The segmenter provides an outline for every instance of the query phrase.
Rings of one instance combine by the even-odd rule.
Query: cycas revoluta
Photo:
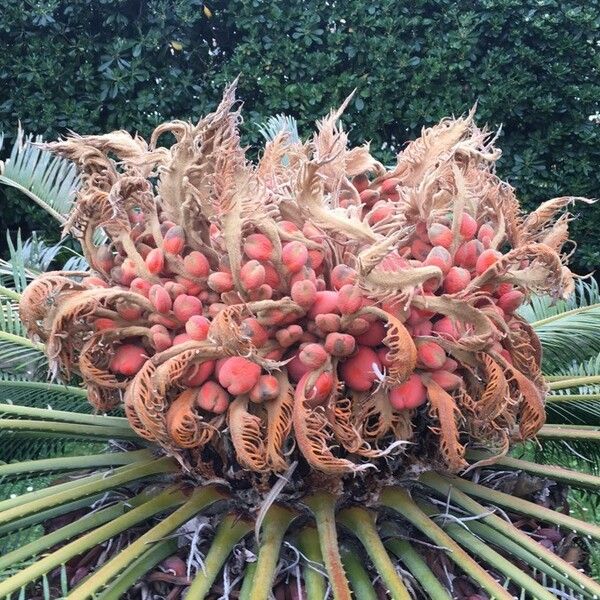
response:
[[[324,598],[425,597],[437,598],[596,597],[600,586],[571,562],[589,558],[583,538],[600,539],[600,528],[562,513],[569,485],[597,492],[597,477],[506,457],[510,447],[530,439],[598,438],[597,430],[544,428],[547,385],[542,374],[542,348],[534,327],[516,312],[534,294],[556,300],[570,296],[576,287],[562,250],[567,238],[569,196],[550,200],[528,215],[522,213],[511,188],[493,174],[498,153],[486,133],[473,124],[473,115],[441,122],[406,147],[394,168],[386,169],[363,147],[348,149],[346,135],[337,123],[344,106],[321,121],[311,142],[302,143],[282,130],[267,143],[259,163],[248,162],[238,137],[240,115],[231,85],[216,111],[195,125],[178,121],[157,127],[149,143],[123,132],[65,139],[46,148],[78,165],[82,182],[63,228],[79,240],[92,272],[58,271],[40,275],[19,295],[21,319],[39,350],[43,344],[52,372],[62,382],[81,377],[89,401],[99,413],[124,409],[125,417],[49,411],[31,406],[3,406],[2,430],[16,436],[28,432],[110,441],[108,448],[77,442],[78,456],[0,466],[0,474],[83,471],[82,478],[51,478],[52,486],[0,502],[0,531],[7,539],[47,521],[43,536],[0,557],[0,594],[80,598],[156,597]],[[165,132],[177,139],[169,149],[156,145]],[[596,320],[598,307],[592,304],[583,312]],[[575,379],[562,387],[599,383]],[[89,505],[97,510],[77,520]]]

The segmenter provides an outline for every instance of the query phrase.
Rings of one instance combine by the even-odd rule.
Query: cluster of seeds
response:
[[[573,284],[559,251],[567,238],[567,216],[555,217],[573,198],[550,200],[529,216],[522,215],[512,190],[491,172],[498,153],[469,118],[443,121],[399,153],[397,166],[388,170],[370,156],[367,147],[346,149],[346,136],[337,124],[341,110],[320,122],[314,139],[302,145],[284,132],[267,144],[259,164],[248,163],[238,137],[239,115],[231,87],[216,112],[194,125],[176,122],[158,127],[149,144],[123,133],[67,139],[50,147],[80,164],[84,182],[66,229],[80,239],[92,273],[50,273],[33,282],[23,296],[20,312],[31,334],[44,340],[56,370],[68,376],[73,368],[82,376],[92,402],[102,411],[122,403],[135,431],[179,455],[186,465],[206,473],[217,457],[221,474],[233,463],[256,472],[284,471],[295,454],[315,469],[336,475],[363,469],[390,452],[407,451],[404,442],[414,441],[412,454],[455,471],[464,468],[466,443],[504,453],[513,437],[532,437],[545,420],[539,344],[531,328],[515,312],[530,292],[566,295]],[[169,149],[157,147],[158,137],[170,131],[178,141]],[[103,230],[107,241],[97,245],[98,230]]]

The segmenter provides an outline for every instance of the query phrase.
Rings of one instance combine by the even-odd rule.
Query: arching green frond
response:
[[[563,422],[567,423],[600,424],[600,353],[586,361],[580,362],[567,363],[557,366],[548,377],[550,381],[550,393],[547,397],[546,404],[549,422],[558,423]],[[589,383],[597,379],[598,383]]]
[[[597,333],[600,328],[600,294],[597,283],[593,279],[591,283],[578,282],[575,293],[568,299],[554,302],[547,296],[533,297],[528,305],[521,308],[519,312],[531,323],[542,344],[544,351],[544,368],[552,370],[571,361],[583,361],[600,352],[600,337]]]
[[[8,379],[6,380],[0,379],[0,403],[19,404],[34,407],[44,408],[49,407],[63,411],[83,412],[90,413],[90,406],[87,400],[87,392],[81,388],[54,383],[37,381],[21,381]]]
[[[0,182],[13,187],[17,189],[45,210],[62,225],[65,221],[71,207],[75,193],[79,186],[80,179],[76,166],[69,161],[56,156],[38,145],[42,143],[41,137],[26,136],[20,127],[9,158],[0,169]]]

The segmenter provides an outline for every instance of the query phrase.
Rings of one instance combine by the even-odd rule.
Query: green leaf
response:
[[[39,145],[43,142],[41,137],[26,136],[20,127],[10,157],[4,164],[0,171],[0,182],[16,188],[41,207],[60,223],[64,224],[71,207],[75,193],[79,186],[80,180],[76,166],[69,161],[54,155]]]

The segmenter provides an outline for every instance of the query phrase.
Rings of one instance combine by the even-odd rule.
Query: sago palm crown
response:
[[[17,248],[4,278],[0,358],[4,366],[0,481],[0,598],[244,598],[461,598],[598,598],[600,586],[592,577],[600,526],[568,514],[573,502],[591,503],[600,481],[593,473],[596,427],[545,425],[547,411],[554,421],[594,419],[599,394],[598,289],[576,279],[566,266],[570,197],[550,199],[529,215],[521,210],[512,188],[494,174],[498,152],[488,134],[475,126],[472,115],[443,121],[406,146],[391,169],[379,164],[364,146],[350,149],[339,122],[344,106],[322,120],[311,140],[302,143],[289,128],[274,128],[257,163],[249,161],[239,138],[240,109],[230,85],[216,111],[194,124],[177,121],[158,126],[148,142],[122,131],[100,136],[74,136],[42,147],[17,145],[0,178],[44,206],[82,246],[80,266],[39,274],[27,269]],[[545,464],[544,455],[556,458],[571,469]]]

